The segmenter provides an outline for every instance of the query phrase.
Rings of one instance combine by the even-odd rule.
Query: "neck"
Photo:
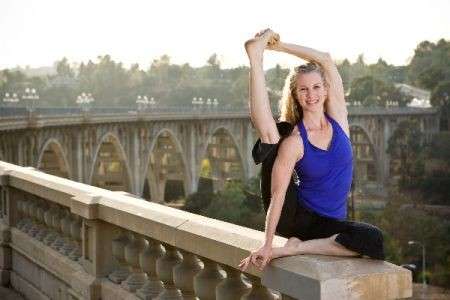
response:
[[[311,130],[321,130],[325,128],[326,128],[328,123],[325,115],[323,110],[319,111],[313,112],[304,111],[303,114],[303,122],[306,129]]]

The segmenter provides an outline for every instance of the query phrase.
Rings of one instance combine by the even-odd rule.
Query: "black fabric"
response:
[[[276,232],[279,235],[287,238],[295,236],[302,240],[307,240],[321,238],[326,238],[338,233],[336,241],[345,247],[351,250],[375,259],[384,259],[383,240],[382,232],[376,227],[372,225],[360,222],[355,222],[344,220],[338,220],[322,216],[299,204],[297,197],[297,189],[295,173],[294,171],[287,189],[285,199]],[[261,172],[261,193],[264,209],[267,212],[271,199],[271,175],[274,162],[277,155],[279,146],[282,142],[292,131],[294,127],[290,124],[286,122],[281,122],[276,124],[281,137],[279,142],[275,144],[262,143],[260,139],[258,139],[252,150],[252,155],[256,164],[262,163]]]
[[[260,185],[262,202],[265,210],[267,212],[270,203],[271,195],[271,175],[274,162],[278,152],[279,145],[286,137],[290,135],[294,127],[294,126],[287,122],[280,122],[276,124],[281,138],[279,142],[275,144],[262,143],[260,139],[257,140],[252,150],[252,154],[255,164],[259,164],[262,163],[261,170],[261,178]],[[295,212],[295,207],[297,200],[297,188],[295,185],[294,176],[292,176],[286,194],[285,200],[281,214],[284,217],[279,220],[276,232],[280,235],[284,236],[294,230]]]
[[[335,240],[346,248],[374,259],[384,260],[385,256],[383,246],[383,236],[381,230],[374,226],[366,223],[334,219],[322,216],[300,205],[298,201],[297,202],[295,217],[295,228],[290,232],[285,232],[283,236],[287,238],[295,236],[302,240],[307,240],[323,238],[327,238],[333,235],[338,234]]]

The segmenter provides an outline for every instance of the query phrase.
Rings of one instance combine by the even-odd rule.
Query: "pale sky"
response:
[[[146,70],[153,59],[165,54],[169,55],[173,63],[181,64],[187,62],[196,67],[203,65],[212,53],[218,53],[224,68],[249,64],[242,44],[261,29],[269,27],[280,34],[283,41],[311,47],[330,52],[335,59],[349,58],[353,62],[359,53],[363,53],[367,62],[372,63],[380,57],[395,65],[405,65],[412,56],[418,43],[424,40],[436,42],[440,38],[450,39],[450,0],[378,0],[374,1],[352,0],[300,0],[244,1],[225,0],[219,1],[131,0],[123,1],[75,0],[71,1],[57,0],[0,0],[0,69],[28,65],[32,67],[48,66],[65,56],[72,62],[95,60],[98,55],[110,54],[114,60],[129,64],[137,62]],[[298,61],[284,54],[270,52],[265,56],[265,67],[270,67],[277,63],[287,66]]]

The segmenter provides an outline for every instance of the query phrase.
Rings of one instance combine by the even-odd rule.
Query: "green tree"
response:
[[[450,53],[450,42],[443,39],[441,39],[436,44],[428,41],[424,41],[419,44],[416,49],[413,57],[408,67],[408,77],[410,82],[414,85],[416,85],[426,89],[433,90],[438,85],[440,81],[445,81],[450,80],[450,61],[449,57]]]
[[[450,80],[446,80],[448,81],[443,81],[439,82],[433,90],[430,101],[432,105],[440,110],[441,114],[441,118],[442,124],[441,128],[445,130],[450,131]]]
[[[417,187],[418,178],[423,174],[423,155],[422,151],[424,146],[423,141],[423,136],[418,123],[416,120],[407,120],[399,123],[397,127],[388,141],[388,147],[387,152],[391,157],[391,159],[399,159],[401,166],[401,180],[399,184],[401,188],[408,190],[409,189]]]

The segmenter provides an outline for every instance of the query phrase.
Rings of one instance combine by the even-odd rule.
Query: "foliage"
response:
[[[399,265],[409,263],[415,263],[421,273],[422,262],[421,249],[418,245],[408,245],[408,241],[414,240],[425,244],[426,248],[427,274],[430,274],[429,279],[432,284],[440,285],[450,287],[450,281],[449,270],[444,267],[449,265],[450,255],[450,221],[440,217],[429,215],[419,206],[413,207],[403,205],[410,203],[410,198],[400,194],[391,194],[388,202],[382,213],[368,213],[364,212],[360,213],[360,221],[368,222],[377,226],[383,231],[385,251],[387,260]],[[415,280],[421,280],[417,276]]]
[[[405,95],[397,88],[392,84],[370,76],[364,76],[366,77],[361,77],[353,81],[351,85],[351,91],[347,101],[351,102],[358,101],[364,106],[385,106],[388,101],[393,101],[397,102],[401,106],[407,106],[405,105],[411,101],[411,97]]]
[[[261,198],[258,196],[255,185],[260,179],[254,178],[247,183],[243,183],[239,181],[233,181],[227,182],[223,190],[216,193],[209,193],[200,191],[191,195],[187,198],[183,209],[188,211],[194,213],[236,224],[260,230],[264,230],[264,226],[265,214],[262,210]]]
[[[442,39],[435,43],[427,41],[424,41],[419,44],[416,49],[413,57],[408,67],[408,78],[411,83],[423,88],[432,90],[442,81],[450,81],[450,61],[449,57],[450,53],[450,42]]]

